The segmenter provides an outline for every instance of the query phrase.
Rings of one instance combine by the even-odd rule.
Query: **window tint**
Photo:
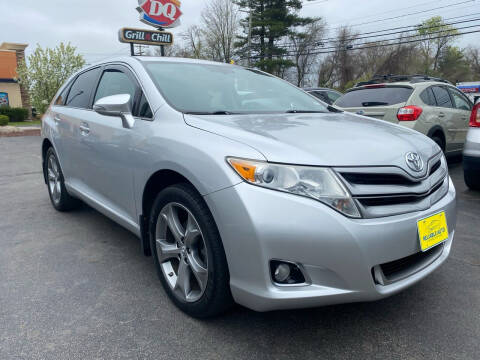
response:
[[[412,94],[413,90],[412,88],[400,87],[383,87],[379,88],[368,88],[350,91],[345,94],[337,101],[336,105],[340,107],[357,107],[380,106],[384,106],[393,105],[406,102]]]
[[[330,104],[332,104],[339,99],[342,95],[342,94],[331,91],[327,91],[326,93],[328,97],[330,100]]]
[[[142,93],[136,114],[134,114],[134,115],[139,117],[151,119],[153,116],[153,114],[146,98],[144,94]]]
[[[95,96],[94,103],[98,100],[105,97],[114,95],[125,94],[129,94],[131,97],[130,101],[133,110],[133,103],[135,95],[136,87],[133,81],[124,73],[118,70],[106,70],[103,74],[101,79]]]
[[[321,91],[314,91],[309,93],[315,96],[315,97],[328,104],[332,104],[330,99],[328,97],[326,93]]]
[[[463,94],[458,91],[454,89],[450,89],[455,105],[456,108],[458,109],[470,111],[472,110],[472,106],[469,101],[465,98]]]
[[[427,105],[434,106],[436,106],[436,101],[431,88],[429,87],[422,92],[420,96],[421,100]]]
[[[55,102],[55,105],[65,105],[65,101],[71,84],[68,84],[63,90],[57,98]]]
[[[79,75],[72,86],[65,104],[66,106],[82,108],[86,109],[90,108],[90,101],[93,90],[97,80],[99,69],[90,70]]]
[[[448,92],[444,87],[435,86],[433,87],[432,88],[433,92],[436,99],[437,106],[441,107],[452,108],[453,108],[453,104],[452,104],[450,96]]]

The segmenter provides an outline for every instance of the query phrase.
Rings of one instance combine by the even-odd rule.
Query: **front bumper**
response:
[[[456,194],[452,182],[446,196],[426,211],[375,219],[349,219],[321,203],[311,199],[261,188],[244,183],[205,196],[206,201],[214,216],[222,238],[229,267],[232,294],[236,302],[257,311],[311,307],[340,303],[376,300],[396,293],[419,281],[440,266],[449,255],[455,231],[456,219]],[[371,270],[378,265],[404,258],[421,251],[417,233],[417,220],[445,210],[450,235],[438,257],[427,266],[400,280],[387,285],[376,285]],[[269,263],[270,259],[279,259],[302,264],[311,283],[306,286],[279,287],[271,282]]]

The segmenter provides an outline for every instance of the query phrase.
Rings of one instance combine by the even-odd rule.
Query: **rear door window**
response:
[[[451,88],[449,88],[449,90],[452,95],[453,101],[454,99],[454,104],[456,108],[462,110],[471,111],[472,109],[472,104],[467,99],[461,92]]]
[[[429,87],[422,92],[420,96],[421,100],[427,105],[433,106],[437,106],[435,98],[433,93],[431,87]]]
[[[396,86],[398,87],[389,87],[367,88],[350,91],[345,94],[337,101],[336,105],[340,107],[362,107],[385,106],[394,105],[407,102],[413,92],[412,88]]]
[[[73,84],[68,95],[68,97],[65,103],[65,106],[87,109],[91,109],[91,100],[92,94],[94,90],[94,86],[96,85],[100,70],[100,68],[96,68],[85,72],[79,75]]]
[[[437,106],[442,107],[449,108],[453,108],[452,99],[451,101],[450,95],[446,88],[439,86],[434,86],[433,85],[432,90],[436,99]]]

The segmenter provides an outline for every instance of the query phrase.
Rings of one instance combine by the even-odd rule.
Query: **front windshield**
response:
[[[178,110],[185,113],[208,114],[237,113],[241,114],[262,113],[308,112],[328,112],[327,108],[310,95],[284,81],[259,71],[231,65],[217,65],[167,62],[146,62],[145,66],[154,82],[169,104]]]

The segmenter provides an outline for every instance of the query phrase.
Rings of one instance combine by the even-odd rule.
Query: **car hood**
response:
[[[425,136],[415,131],[379,120],[347,113],[316,113],[316,114],[218,115],[185,115],[185,120],[188,125],[226,137],[247,144],[262,153],[268,161],[284,163],[325,166],[399,166],[411,173],[406,164],[405,155],[409,152],[417,152],[426,161],[440,151],[438,146]],[[229,157],[236,154],[224,154]]]

